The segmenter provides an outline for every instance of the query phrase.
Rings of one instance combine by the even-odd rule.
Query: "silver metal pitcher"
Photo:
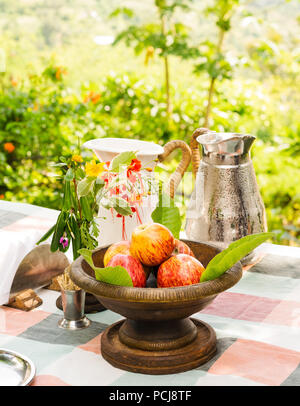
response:
[[[255,139],[255,136],[232,133],[219,133],[201,128],[194,132],[191,143],[192,151],[193,170],[196,177],[195,186],[187,212],[186,229],[187,238],[196,241],[208,241],[216,243],[224,248],[231,242],[249,234],[267,231],[267,225],[264,205],[260,195],[250,154],[250,149]],[[243,259],[244,264],[249,263],[253,256],[248,256]],[[199,143],[202,151],[202,157],[199,151]]]

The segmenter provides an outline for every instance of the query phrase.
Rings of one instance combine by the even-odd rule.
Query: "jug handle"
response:
[[[191,138],[190,145],[192,156],[191,154],[192,167],[193,175],[196,176],[200,164],[201,156],[200,158],[199,144],[196,140],[198,136],[202,135],[209,131],[209,129],[205,128],[197,128],[193,133]]]
[[[161,162],[175,150],[175,149],[180,148],[182,151],[182,157],[180,162],[176,170],[171,176],[167,186],[167,190],[171,198],[174,198],[175,193],[178,186],[191,160],[191,152],[190,148],[184,141],[178,140],[173,140],[169,142],[164,146],[164,152],[158,156],[158,160]]]

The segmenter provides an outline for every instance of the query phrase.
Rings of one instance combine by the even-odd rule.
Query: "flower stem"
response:
[[[79,213],[80,217],[80,221],[82,222],[82,211],[79,196],[78,198],[77,186],[77,182],[75,177],[74,176],[73,180],[75,192],[76,198],[77,200]]]

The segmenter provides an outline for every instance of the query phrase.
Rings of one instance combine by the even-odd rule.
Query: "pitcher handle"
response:
[[[197,128],[193,133],[190,142],[191,154],[192,167],[193,175],[196,176],[200,163],[201,158],[200,156],[199,145],[197,141],[197,137],[204,134],[210,130],[206,128]]]
[[[171,198],[174,198],[175,193],[178,186],[191,160],[191,150],[189,146],[183,141],[179,140],[173,140],[169,142],[164,146],[164,152],[158,156],[158,160],[161,162],[175,150],[175,149],[180,148],[182,151],[182,157],[180,162],[177,168],[170,178],[169,182],[167,186],[167,190]]]

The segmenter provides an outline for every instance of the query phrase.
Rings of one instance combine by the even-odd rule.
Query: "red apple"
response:
[[[147,266],[152,266],[159,265],[168,258],[169,258],[173,251],[175,243],[174,238],[170,230],[166,227],[158,223],[153,223],[151,224],[146,224],[136,227],[132,234],[130,249],[131,255],[139,260],[143,264]]]
[[[191,256],[194,257],[196,256],[194,254],[188,245],[182,241],[175,239],[175,247],[173,251],[172,255],[182,254],[186,254]]]
[[[135,287],[145,287],[146,285],[146,275],[142,265],[138,260],[130,255],[116,254],[109,262],[106,266],[121,266],[125,268],[129,274],[132,280],[134,288]]]
[[[129,255],[130,253],[130,248],[129,250],[130,244],[130,242],[128,241],[122,241],[115,243],[110,246],[105,253],[103,261],[105,267],[116,254],[120,254]]]
[[[161,264],[158,270],[157,277],[157,286],[163,288],[189,285],[199,283],[201,275],[205,268],[203,266],[197,259],[186,254],[179,254],[173,256],[166,261]]]

